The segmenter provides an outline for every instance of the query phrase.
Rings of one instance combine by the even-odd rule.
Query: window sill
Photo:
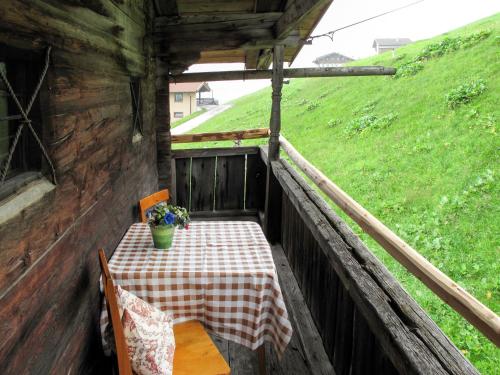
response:
[[[46,179],[42,177],[30,183],[15,193],[14,193],[4,200],[0,201],[0,225],[4,224],[18,215],[25,209],[38,202],[51,191],[55,189],[55,185],[51,183]]]

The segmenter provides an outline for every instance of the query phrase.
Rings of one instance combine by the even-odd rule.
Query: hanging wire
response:
[[[312,40],[323,37],[328,37],[333,43],[333,37],[336,32],[340,31],[359,24],[375,19],[383,16],[415,5],[426,0],[420,0],[413,2],[397,8],[376,15],[356,22],[339,28],[325,33],[312,36],[306,39],[305,44],[312,44]]]

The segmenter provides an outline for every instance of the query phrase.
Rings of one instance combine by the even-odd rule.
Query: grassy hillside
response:
[[[282,104],[282,133],[312,162],[340,186],[448,275],[496,312],[500,313],[500,249],[499,160],[500,144],[497,132],[500,107],[500,14],[430,40],[418,42],[398,50],[395,57],[390,53],[359,61],[355,65],[383,65],[400,67],[400,77],[363,77],[295,80],[284,86]],[[481,372],[488,374],[498,373],[500,366],[500,351],[398,264],[348,220],[351,225],[406,288]],[[270,90],[266,89],[236,101],[233,107],[200,127],[194,132],[264,127],[268,125],[271,100]]]

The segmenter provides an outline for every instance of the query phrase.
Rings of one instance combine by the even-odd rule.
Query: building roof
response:
[[[210,91],[210,88],[206,82],[188,82],[184,83],[170,83],[169,86],[169,92],[174,93],[195,92],[202,91],[200,92],[205,92]]]
[[[249,0],[230,1],[226,0],[213,1],[193,0],[153,0],[155,12],[153,30],[155,43],[158,47],[157,58],[166,65],[171,74],[180,74],[192,64],[211,63],[245,63],[245,69],[267,69],[272,61],[272,47],[277,44],[284,44],[284,61],[292,63],[315,27],[332,2],[332,0],[267,0],[263,1]]]
[[[382,47],[387,46],[402,46],[408,44],[412,42],[411,39],[407,38],[376,38],[378,39],[374,39],[372,47],[374,48],[378,45]]]
[[[331,61],[336,61],[341,63],[346,62],[354,61],[355,60],[351,58],[336,52],[333,52],[328,54],[317,57],[313,62],[313,63],[318,64]]]

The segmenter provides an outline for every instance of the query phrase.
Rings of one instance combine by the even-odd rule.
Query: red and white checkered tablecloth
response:
[[[160,250],[154,248],[149,227],[141,223],[133,224],[124,237],[109,262],[109,269],[116,284],[160,309],[172,313],[175,323],[196,319],[204,324],[208,331],[255,350],[266,341],[273,342],[276,352],[281,356],[291,338],[292,330],[279,284],[276,270],[269,245],[257,223],[241,221],[192,222],[187,230],[176,229],[171,250]],[[103,302],[101,317],[101,331],[103,334],[108,322],[107,311]],[[107,346],[103,336],[103,343],[106,350]]]

